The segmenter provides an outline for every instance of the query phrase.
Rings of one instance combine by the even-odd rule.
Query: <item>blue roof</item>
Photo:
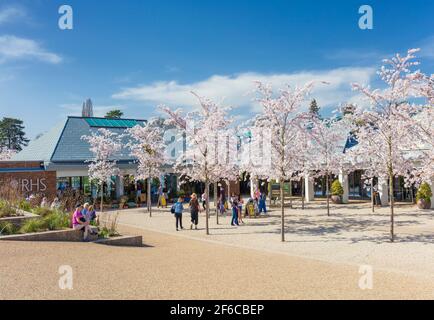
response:
[[[145,120],[138,120],[128,119],[123,122],[118,121],[115,127],[115,122],[111,122],[112,119],[73,117],[68,117],[68,119],[43,135],[39,138],[32,141],[20,152],[14,156],[12,160],[21,161],[27,161],[34,160],[55,163],[70,163],[83,162],[92,158],[93,154],[89,151],[89,143],[81,139],[82,136],[89,135],[94,132],[103,127],[112,132],[119,134],[124,133],[125,129],[133,125],[145,124]],[[134,160],[129,154],[129,150],[123,147],[120,153],[114,156],[112,160],[125,161],[130,161]],[[108,123],[102,120],[108,120],[113,126],[102,126]],[[126,145],[126,142],[121,145]]]
[[[38,138],[31,141],[27,147],[23,148],[23,150],[13,156],[12,160],[17,161],[42,161],[49,162],[55,150],[58,141],[61,136],[66,124],[68,120],[65,120],[60,123],[44,134]]]

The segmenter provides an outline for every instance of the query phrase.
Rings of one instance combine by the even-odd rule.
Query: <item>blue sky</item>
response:
[[[24,119],[29,138],[45,131],[69,115],[79,115],[82,102],[89,97],[93,100],[97,114],[102,115],[112,108],[121,108],[127,117],[147,118],[156,115],[155,107],[162,103],[190,108],[196,104],[190,92],[192,90],[234,107],[234,114],[241,120],[260,110],[252,101],[253,80],[260,80],[271,83],[277,88],[287,83],[300,84],[313,78],[332,82],[327,88],[318,88],[313,94],[326,113],[342,102],[360,102],[350,87],[350,81],[377,85],[375,70],[381,65],[381,60],[397,52],[404,53],[408,48],[421,47],[422,70],[427,73],[434,73],[434,2],[430,0],[396,1],[388,0],[363,1],[275,0],[268,1],[238,0],[129,0],[125,1],[73,0],[26,0],[18,1],[0,0],[0,115]],[[58,26],[58,8],[63,4],[70,4],[74,11],[74,30],[60,30]],[[358,28],[359,7],[364,4],[372,5],[374,15],[374,30],[362,30]]]

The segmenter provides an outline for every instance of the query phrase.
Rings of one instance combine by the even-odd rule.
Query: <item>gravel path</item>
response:
[[[230,217],[221,217],[219,226],[215,222],[215,215],[210,218],[210,236],[206,236],[204,230],[205,218],[203,214],[200,218],[200,228],[203,230],[176,232],[173,217],[167,210],[154,212],[152,219],[141,209],[123,211],[120,217],[120,222],[127,225],[184,237],[270,252],[334,263],[342,263],[355,266],[370,265],[376,270],[392,271],[432,280],[434,272],[434,212],[430,210],[419,210],[412,206],[403,205],[396,208],[395,221],[396,242],[391,244],[389,235],[390,221],[389,208],[380,208],[373,214],[368,204],[355,202],[348,205],[333,206],[330,217],[326,214],[324,202],[309,204],[308,210],[294,209],[286,209],[286,243],[280,243],[280,216],[278,209],[274,209],[268,217],[257,219],[244,219],[245,225],[238,227],[230,227]],[[184,215],[185,226],[189,226],[189,212]]]
[[[421,212],[406,208],[398,209],[398,243],[392,244],[387,242],[387,209],[381,209],[377,215],[371,215],[368,208],[362,206],[354,211],[344,207],[334,210],[332,218],[324,215],[322,205],[317,204],[308,211],[288,210],[288,241],[280,244],[278,216],[246,221],[246,225],[236,228],[228,226],[228,218],[222,218],[219,226],[214,224],[215,216],[211,220],[211,236],[206,236],[203,230],[174,231],[173,217],[165,211],[155,212],[151,219],[142,209],[123,211],[120,217],[121,231],[125,234],[142,234],[146,245],[141,248],[127,248],[111,247],[89,243],[2,242],[0,246],[0,299],[380,299],[434,299],[433,258],[433,247],[429,232],[433,228],[432,212]],[[358,285],[360,277],[359,267],[362,263],[372,265],[374,273],[372,290],[361,290]],[[73,271],[73,290],[61,290],[58,285],[59,277],[58,269],[62,265],[70,265]]]

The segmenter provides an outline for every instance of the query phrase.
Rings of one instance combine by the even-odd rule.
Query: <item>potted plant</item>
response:
[[[430,209],[431,207],[431,202],[432,192],[430,186],[425,182],[423,183],[422,183],[417,192],[416,197],[417,204],[419,209]]]
[[[342,186],[338,179],[332,182],[331,189],[331,199],[333,203],[337,204],[341,204],[342,202],[342,197],[344,193],[343,187]]]
[[[178,197],[180,197],[184,199],[185,202],[186,193],[185,191],[181,189],[181,190],[178,191]],[[177,200],[178,199],[175,199],[175,203]]]

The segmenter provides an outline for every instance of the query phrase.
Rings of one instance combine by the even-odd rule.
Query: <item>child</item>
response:
[[[182,231],[183,228],[184,229],[182,225],[182,221],[183,205],[183,198],[181,197],[179,197],[177,202],[173,205],[172,209],[176,219],[176,231],[179,231],[178,225]]]
[[[265,192],[261,192],[261,195],[260,195],[258,207],[259,207],[259,214],[261,214],[263,210],[265,214],[267,213],[266,204],[266,196]]]
[[[232,226],[236,225],[239,226],[238,219],[238,201],[234,194],[233,194],[231,198],[232,212],[232,217],[231,224]]]
[[[243,218],[242,217],[243,201],[244,200],[242,200],[240,195],[238,195],[238,222],[244,224]]]

